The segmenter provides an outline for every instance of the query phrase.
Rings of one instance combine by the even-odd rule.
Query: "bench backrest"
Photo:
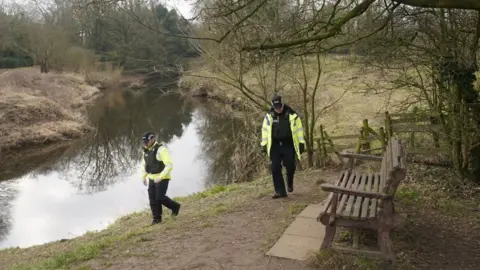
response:
[[[406,154],[405,149],[401,141],[397,140],[391,137],[388,142],[382,159],[382,163],[380,173],[381,178],[380,187],[380,191],[388,195],[394,195],[401,181],[405,179],[406,175]]]

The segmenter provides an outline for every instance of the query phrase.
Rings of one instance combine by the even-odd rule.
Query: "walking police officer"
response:
[[[144,145],[143,149],[144,153],[144,156],[142,160],[142,180],[144,185],[148,185],[148,194],[153,218],[152,225],[162,222],[162,205],[172,210],[172,216],[178,216],[181,205],[175,201],[171,199],[166,195],[171,176],[171,171],[173,167],[172,161],[167,149],[163,144],[156,141],[155,136],[153,132],[146,132],[142,138]]]
[[[275,95],[272,99],[272,106],[270,110],[266,115],[263,121],[261,146],[270,158],[272,175],[275,193],[272,197],[274,199],[287,196],[282,171],[282,162],[285,167],[287,172],[287,182],[288,192],[293,192],[293,183],[296,166],[296,159],[301,159],[301,155],[305,149],[305,144],[303,128],[301,120],[295,111],[289,106],[283,103],[281,96]]]

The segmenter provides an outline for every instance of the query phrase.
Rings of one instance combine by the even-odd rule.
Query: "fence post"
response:
[[[317,151],[316,164],[319,169],[321,167],[322,157],[321,158],[322,153],[322,149],[320,139],[316,139],[315,141],[317,145]]]
[[[436,148],[440,148],[440,144],[439,133],[435,131],[433,133],[432,131],[432,136],[434,143],[434,147]],[[439,120],[440,115],[436,113],[432,116],[430,116],[430,124],[432,125],[437,124],[439,123],[438,119]]]
[[[393,130],[391,120],[391,118],[387,110],[385,113],[385,121],[386,137],[386,141],[388,141],[393,135]]]
[[[416,106],[414,107],[413,108],[413,117],[411,125],[412,124],[416,124],[418,118],[417,117],[418,111],[418,107]],[[410,135],[410,141],[409,143],[412,148],[416,147],[415,146],[415,132],[411,132]]]
[[[339,152],[335,149],[335,146],[332,140],[329,136],[327,132],[325,131],[324,130],[324,135],[326,139],[329,143],[335,153],[340,161],[340,162],[343,166],[344,163],[341,157]]]
[[[382,154],[385,151],[386,147],[386,137],[385,132],[383,127],[380,127],[379,130],[379,136],[382,149]]]
[[[358,153],[362,152],[361,151],[362,141],[363,132],[361,128],[359,131],[359,137],[357,139],[357,143],[355,152]]]
[[[370,141],[368,140],[370,132],[370,128],[368,123],[368,119],[364,119],[362,122],[362,127],[361,131],[362,135],[362,150],[370,150],[371,148]]]
[[[322,162],[322,166],[324,166],[326,165],[327,153],[325,145],[325,140],[324,136],[323,125],[320,125],[320,136],[321,146]]]

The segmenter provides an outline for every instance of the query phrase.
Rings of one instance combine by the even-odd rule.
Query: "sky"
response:
[[[174,9],[187,19],[190,19],[193,15],[192,11],[191,11],[195,2],[195,0],[159,0],[157,1],[163,4],[169,9]],[[8,4],[14,2],[21,4],[25,4],[31,2],[31,0],[0,0],[0,5],[3,3]]]
[[[174,9],[181,14],[184,18],[189,19],[193,16],[192,10],[194,1],[196,0],[160,0],[160,2],[165,4],[166,7],[170,9]]]

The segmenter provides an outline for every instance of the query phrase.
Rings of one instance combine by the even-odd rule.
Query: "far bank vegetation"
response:
[[[186,33],[184,29],[189,23],[174,10],[170,10],[161,4],[152,4],[146,1],[138,0],[124,2],[108,1],[91,2],[70,0],[50,1],[40,1],[34,0],[25,2],[8,1],[0,6],[0,110],[1,133],[0,150],[4,151],[28,145],[41,144],[78,137],[91,130],[85,115],[85,109],[99,94],[98,89],[138,88],[146,86],[147,80],[153,80],[153,87],[162,87],[161,83],[174,79],[182,65],[183,59],[196,56],[197,52],[186,39],[175,38],[171,35]]]

